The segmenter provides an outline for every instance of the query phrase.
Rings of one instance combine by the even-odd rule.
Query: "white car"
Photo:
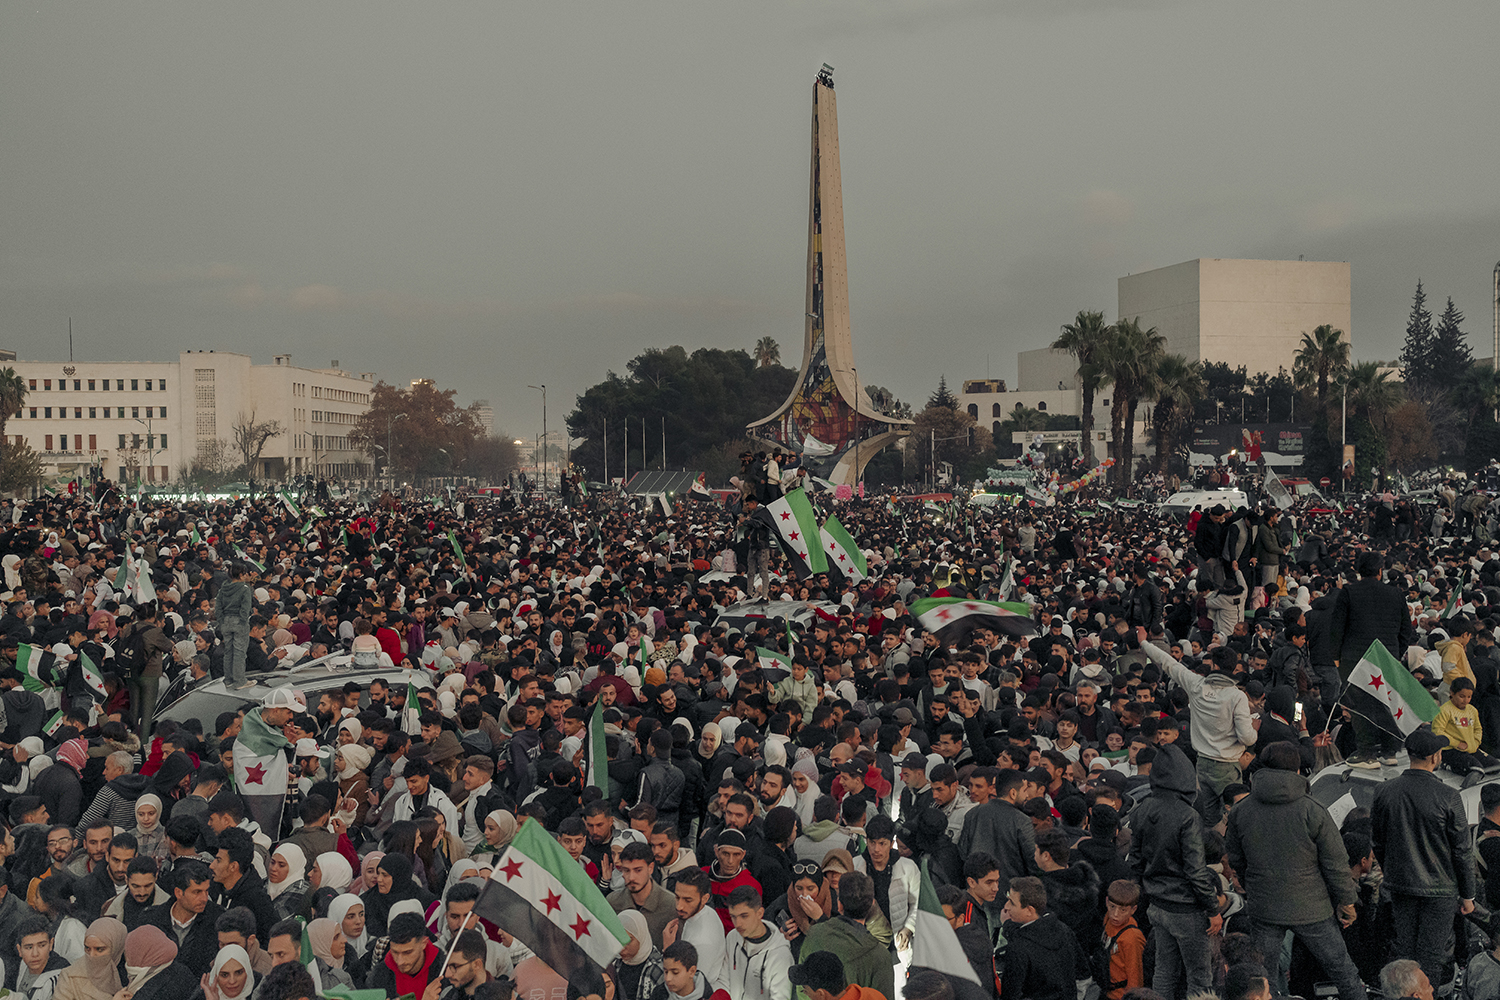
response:
[[[1187,490],[1175,493],[1159,506],[1158,511],[1165,516],[1177,516],[1186,517],[1196,506],[1206,511],[1216,505],[1222,505],[1230,509],[1243,508],[1250,505],[1244,491],[1234,490]]]

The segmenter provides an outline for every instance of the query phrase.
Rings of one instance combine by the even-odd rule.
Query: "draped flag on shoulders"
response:
[[[989,628],[1010,637],[1019,637],[1038,633],[1038,629],[1028,606],[1021,603],[1007,603],[948,597],[922,599],[912,603],[910,609],[924,629],[937,635],[944,641],[955,640],[975,628]]]
[[[235,738],[233,759],[235,788],[243,798],[250,815],[267,835],[274,837],[279,835],[282,812],[288,788],[288,761],[284,751],[289,744],[281,730],[273,727],[265,721],[260,710],[255,708],[244,716],[240,735]]]
[[[1392,655],[1380,641],[1375,640],[1351,673],[1339,698],[1339,703],[1385,731],[1407,735],[1435,717],[1440,707],[1418,680]]]
[[[505,853],[500,856],[474,907],[475,914],[512,934],[561,978],[577,983],[584,974],[596,975],[615,959],[630,939],[621,921],[589,875],[534,818],[526,818]]]

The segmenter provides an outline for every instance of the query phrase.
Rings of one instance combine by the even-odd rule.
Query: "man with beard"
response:
[[[126,890],[105,907],[103,915],[121,920],[129,931],[146,922],[146,911],[170,900],[170,896],[157,884],[158,868],[152,857],[138,855],[130,860],[126,869]]]
[[[58,874],[70,874],[67,864],[74,850],[75,842],[71,828],[65,825],[55,825],[48,830],[45,841],[47,855],[52,860],[47,869],[30,881],[27,894],[27,902],[34,909],[39,910],[39,894],[40,883],[45,879]]]

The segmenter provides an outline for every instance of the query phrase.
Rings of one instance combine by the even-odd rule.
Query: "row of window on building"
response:
[[[356,414],[314,410],[310,412],[312,422],[348,424],[354,424],[358,422],[360,416]]]
[[[84,419],[85,409],[88,419],[117,419],[126,417],[126,407],[90,407],[72,407],[73,419]],[[131,418],[165,418],[167,414],[167,407],[129,407]],[[30,419],[52,419],[54,407],[34,407],[28,407]],[[68,418],[68,407],[56,407],[56,416],[60,419]],[[14,417],[22,419],[23,413],[19,410]]]
[[[368,404],[370,399],[369,394],[329,388],[321,386],[310,386],[304,383],[293,383],[293,395],[299,397],[308,397],[310,388],[312,398],[327,399],[333,401],[362,404]]]
[[[168,448],[168,434],[118,434],[117,439],[117,447],[122,450],[128,447],[138,449],[143,445],[149,449],[163,448]],[[61,434],[56,437],[59,452],[76,451],[83,452],[85,435],[76,433],[71,436],[72,448],[69,448],[69,434]],[[98,451],[97,434],[86,434],[89,452]],[[46,433],[43,437],[45,451],[53,452],[54,436]],[[16,435],[17,444],[23,440],[23,436]]]
[[[111,391],[111,380],[115,383],[114,391],[126,391],[126,383],[129,382],[129,391],[165,391],[168,387],[165,379],[138,378],[126,379],[76,379],[72,380],[72,391]],[[29,390],[38,391],[39,380],[41,391],[51,391],[53,387],[53,379],[28,379]],[[56,391],[66,391],[68,387],[68,379],[57,379]]]

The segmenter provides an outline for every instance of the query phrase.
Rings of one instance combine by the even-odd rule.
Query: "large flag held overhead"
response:
[[[528,947],[546,965],[569,982],[578,982],[581,975],[598,976],[630,939],[621,921],[587,873],[534,818],[526,819],[503,855],[499,858],[474,907],[475,915],[503,928]]]
[[[1450,618],[1458,614],[1462,601],[1462,593],[1466,582],[1464,578],[1460,577],[1455,582],[1448,601],[1441,616],[1442,619]]]
[[[1280,509],[1287,509],[1293,505],[1294,500],[1290,492],[1277,476],[1273,470],[1268,469],[1263,484],[1263,490],[1267,496],[1275,502]]]
[[[948,923],[938,898],[924,859],[921,863],[921,882],[919,892],[916,925],[913,932],[910,966],[930,969],[980,985],[979,981],[952,926]]]
[[[1407,735],[1434,718],[1438,711],[1438,705],[1421,684],[1386,648],[1380,641],[1375,640],[1350,674],[1338,702],[1385,731]]]
[[[835,516],[829,515],[821,529],[822,546],[830,567],[836,570],[851,581],[856,583],[865,579],[868,574],[865,556],[856,542]]]
[[[608,771],[608,756],[605,738],[602,702],[596,702],[587,729],[587,738],[584,749],[584,784],[598,788],[607,802],[609,796]]]
[[[265,723],[260,710],[252,710],[244,716],[240,735],[235,739],[233,759],[235,787],[244,800],[252,818],[268,836],[278,836],[288,784],[288,759],[283,751],[289,745],[282,731]]]
[[[292,517],[299,519],[301,518],[301,511],[285,491],[280,491],[280,497]]]
[[[814,511],[803,489],[789,491],[782,497],[764,506],[755,516],[770,524],[798,578],[828,571],[828,563],[818,542],[821,536]]]
[[[943,641],[958,641],[974,628],[988,628],[1010,637],[1018,637],[1036,634],[1039,628],[1030,616],[1030,607],[1022,603],[1006,603],[947,597],[923,599],[913,602],[909,608],[924,629],[934,633]]]

